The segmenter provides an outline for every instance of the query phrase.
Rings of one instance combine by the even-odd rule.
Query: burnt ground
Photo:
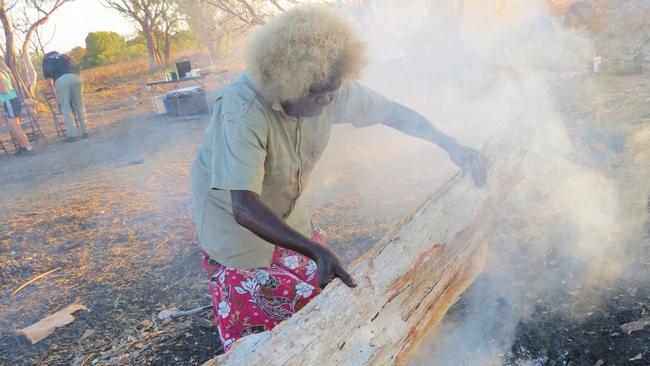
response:
[[[599,363],[603,365],[648,365],[650,346],[650,327],[628,333],[620,326],[647,318],[650,307],[650,294],[647,283],[624,282],[618,284],[605,293],[599,295],[605,297],[605,303],[590,310],[585,318],[575,319],[555,303],[543,302],[536,307],[531,318],[527,321],[519,324],[516,331],[516,341],[508,358],[512,365],[518,360],[535,360],[535,365],[594,365]]]
[[[573,240],[569,223],[562,216],[536,221],[532,218],[543,218],[544,205],[531,204],[525,210],[537,210],[543,213],[513,211],[505,216],[522,214],[524,221],[532,220],[529,234],[512,226],[501,229],[490,244],[490,255],[484,271],[451,309],[441,324],[425,338],[412,361],[412,365],[598,365],[650,365],[650,234],[650,222],[642,222],[648,215],[648,174],[650,151],[650,139],[646,137],[643,144],[638,143],[639,130],[648,133],[650,118],[650,80],[647,73],[630,75],[594,74],[566,75],[550,82],[555,98],[555,103],[574,145],[570,159],[578,166],[585,167],[610,180],[618,192],[621,206],[630,220],[641,222],[633,231],[622,236],[604,255],[605,261],[589,269],[589,260],[562,249]],[[583,189],[600,193],[586,184]],[[600,244],[593,243],[595,252]],[[639,327],[630,329],[630,323]]]
[[[650,365],[650,326],[643,326],[645,320],[650,320],[650,232],[648,224],[633,235],[622,237],[614,247],[617,252],[605,253],[612,258],[623,258],[624,267],[615,269],[616,275],[610,276],[606,263],[591,274],[600,280],[584,284],[581,280],[584,263],[581,258],[561,252],[562,242],[568,238],[562,234],[564,222],[554,221],[551,231],[541,223],[538,235],[545,236],[544,240],[558,242],[537,258],[522,258],[540,253],[527,252],[528,238],[519,237],[518,252],[521,256],[505,263],[518,277],[505,279],[514,283],[501,293],[489,293],[489,267],[467,292],[466,296],[481,296],[491,299],[483,304],[482,313],[488,328],[483,339],[476,341],[476,347],[488,354],[495,349],[506,349],[496,357],[508,365]],[[572,140],[583,148],[575,151],[573,158],[576,163],[594,170],[612,180],[621,194],[621,204],[625,207],[643,207],[647,205],[647,159],[637,167],[639,154],[630,142],[639,130],[647,130],[650,119],[650,84],[646,73],[626,76],[602,75],[577,76],[553,83],[557,104]],[[448,314],[452,322],[478,315],[464,296]],[[467,359],[459,356],[458,365],[482,364],[470,355]],[[627,329],[625,324],[639,324],[638,329]],[[544,282],[548,288],[535,287]],[[512,313],[519,319],[511,322]]]
[[[534,365],[650,365],[650,326],[643,325],[650,315],[650,225],[646,222],[645,227],[618,246],[626,258],[624,266],[613,281],[604,281],[588,289],[570,287],[571,277],[564,277],[568,285],[549,292],[546,297],[531,300],[532,308],[529,315],[517,324],[513,344],[505,359],[513,365],[527,359]],[[582,164],[593,167],[614,181],[620,191],[623,205],[648,207],[646,170],[649,163],[645,160],[635,168],[632,162],[638,159],[639,151],[634,151],[630,142],[636,130],[647,130],[650,119],[650,85],[647,73],[623,76],[605,75],[578,78],[577,83],[560,82],[555,85],[557,101],[573,140],[582,142],[589,150],[583,155],[575,158]],[[526,276],[557,276],[569,259],[553,255],[553,260],[546,260],[536,273],[527,273]],[[580,121],[595,121],[591,128],[585,129]],[[627,329],[625,324],[639,324],[638,329]],[[608,268],[599,268],[603,274]],[[621,253],[611,253],[612,258]]]

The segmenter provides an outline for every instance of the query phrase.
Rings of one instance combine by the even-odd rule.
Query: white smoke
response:
[[[554,92],[553,82],[581,77],[591,72],[591,62],[596,54],[593,43],[582,34],[563,30],[561,20],[550,14],[544,0],[444,1],[407,0],[398,2],[376,1],[350,11],[369,40],[372,63],[364,78],[365,83],[421,113],[460,141],[479,148],[492,136],[517,144],[526,144],[528,153],[522,167],[524,178],[503,207],[494,208],[500,212],[490,244],[491,252],[484,274],[464,297],[462,310],[449,316],[421,345],[412,365],[497,365],[506,362],[517,323],[528,316],[539,300],[565,292],[577,293],[571,307],[572,316],[579,317],[588,311],[586,305],[599,301],[584,290],[607,286],[623,272],[626,260],[624,244],[629,237],[638,234],[641,222],[645,221],[645,210],[635,210],[636,216],[627,214],[630,208],[623,204],[619,185],[604,172],[603,166],[615,164],[615,153],[604,147],[600,155],[567,130],[567,126],[575,126],[576,121],[564,121],[558,110],[559,101]],[[647,135],[638,134],[635,144],[647,144]],[[494,160],[508,163],[508,157],[494,156]]]

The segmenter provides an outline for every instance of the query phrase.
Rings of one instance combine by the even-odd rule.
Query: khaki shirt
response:
[[[250,231],[236,223],[233,217],[230,190],[245,190],[257,193],[265,204],[289,225],[307,237],[311,237],[312,227],[308,212],[301,197],[315,164],[323,153],[328,142],[332,123],[349,122],[360,128],[385,121],[393,110],[392,101],[354,81],[345,82],[320,116],[312,118],[295,118],[286,114],[280,104],[270,105],[254,87],[249,78],[245,75],[225,86],[215,103],[212,117],[201,145],[192,166],[192,186],[194,215],[201,246],[211,258],[226,266],[242,269],[268,267],[271,263],[274,245],[258,237]]]

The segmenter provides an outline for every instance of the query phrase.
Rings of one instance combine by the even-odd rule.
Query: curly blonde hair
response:
[[[366,44],[358,36],[350,23],[334,9],[321,5],[307,5],[293,8],[268,22],[260,31],[253,36],[249,43],[246,56],[247,70],[253,82],[266,99],[271,102],[282,102],[293,101],[308,94],[311,87],[327,85],[332,77],[338,73],[344,80],[358,78],[366,63]]]

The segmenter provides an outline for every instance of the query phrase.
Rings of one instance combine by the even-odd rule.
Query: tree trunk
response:
[[[36,95],[37,73],[35,68],[30,57],[29,52],[22,54],[22,63],[24,71],[22,75],[25,75],[25,81],[27,97],[30,99],[35,99]]]
[[[39,27],[46,23],[49,19],[49,13],[31,25],[25,35],[21,49],[20,56],[21,60],[19,66],[17,63],[16,67],[20,76],[18,82],[23,90],[23,97],[31,99],[35,99],[36,95],[35,91],[37,79],[37,74],[30,57],[29,47],[30,47],[32,37]]]
[[[355,263],[353,274],[359,285],[354,289],[347,288],[339,280],[331,284],[318,296],[293,317],[285,321],[271,331],[245,337],[235,343],[230,352],[209,361],[206,365],[354,365],[403,365],[426,333],[439,322],[445,313],[481,271],[486,259],[488,241],[494,216],[511,190],[520,181],[519,164],[524,155],[521,151],[517,154],[508,154],[512,161],[495,163],[490,172],[489,187],[476,188],[470,178],[459,173],[440,189],[426,204]]]
[[[5,0],[0,0],[0,22],[2,23],[5,39],[5,50],[4,54],[5,58],[4,62],[11,70],[15,62],[14,37],[13,31],[13,27],[7,13],[6,4]]]
[[[155,41],[154,36],[151,30],[143,26],[143,33],[147,46],[148,58],[149,70],[153,70],[157,68],[160,64],[160,60],[157,53]]]
[[[51,14],[67,1],[55,1],[50,11],[44,12],[43,16],[29,26],[23,40],[23,44],[19,53],[20,59],[16,57],[14,34],[14,30],[6,8],[6,1],[0,0],[0,21],[3,27],[5,38],[5,63],[11,71],[14,83],[14,87],[22,97],[27,98],[34,99],[37,76],[36,72],[30,58],[29,48],[33,34],[44,24],[48,21]]]
[[[164,35],[163,48],[163,56],[164,64],[169,66],[171,50],[171,46],[170,35],[168,31],[166,31]]]
[[[16,59],[14,66],[12,70],[13,87],[17,91],[19,95],[26,99],[33,99],[33,95],[30,91],[29,79],[25,78],[28,73],[27,69],[28,65],[24,64],[21,59]]]
[[[18,71],[16,65],[16,59],[14,35],[14,29],[7,13],[6,5],[6,1],[0,1],[0,22],[2,23],[5,39],[5,44],[4,61],[10,72],[11,72],[14,83],[14,87],[21,96],[25,96],[25,88],[22,87],[23,85],[20,73]]]

